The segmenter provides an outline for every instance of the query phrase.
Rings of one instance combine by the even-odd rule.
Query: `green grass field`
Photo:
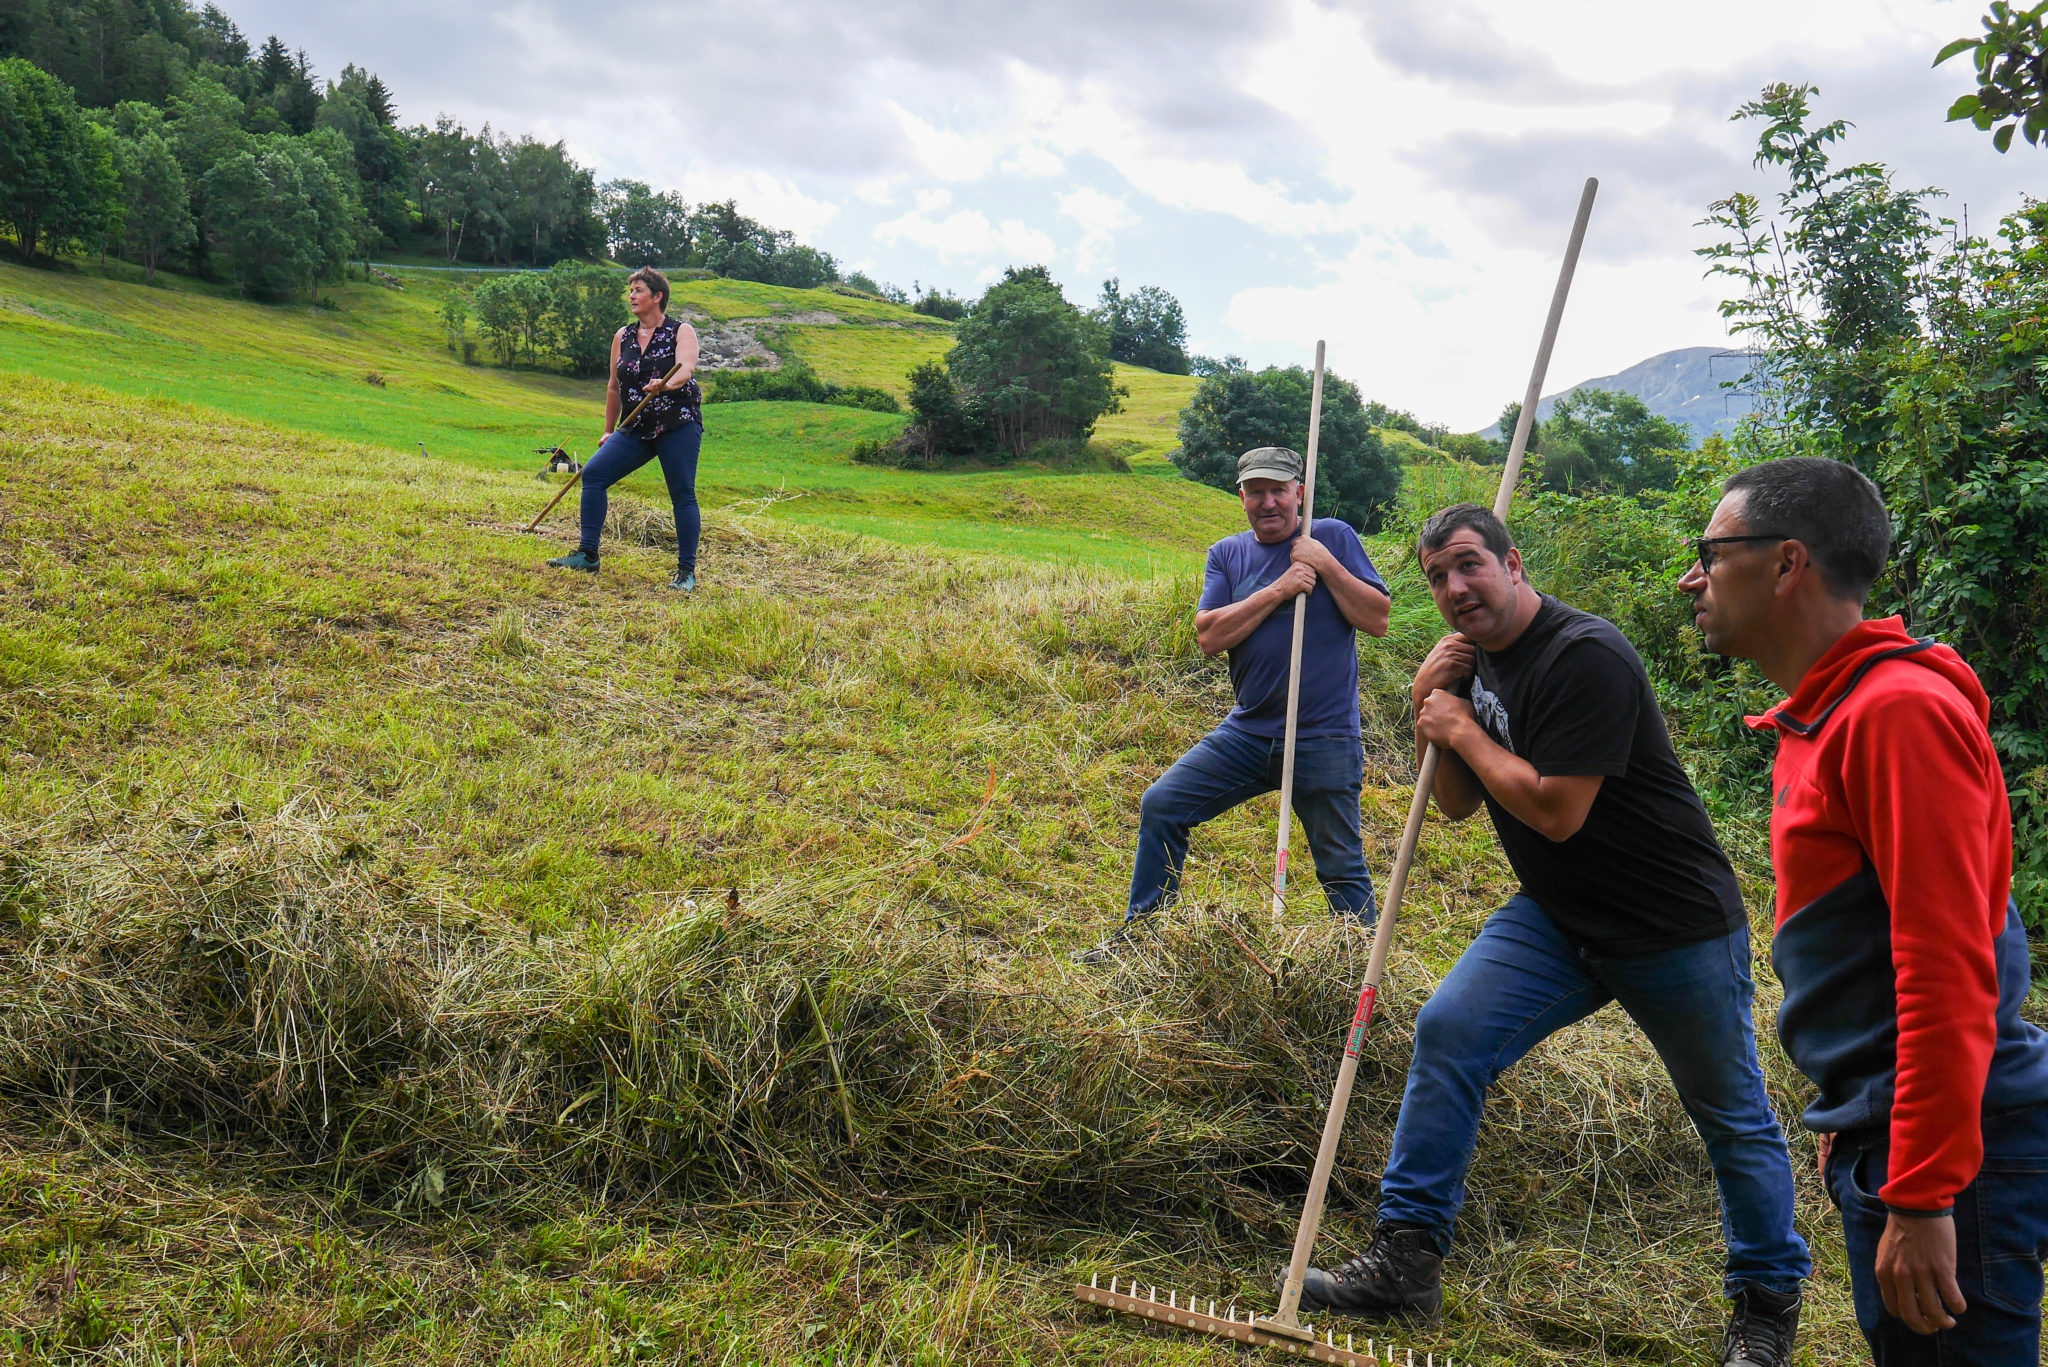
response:
[[[557,442],[587,456],[602,428],[602,387],[594,382],[463,364],[446,349],[439,302],[460,278],[401,271],[405,291],[354,282],[326,290],[336,308],[251,306],[171,277],[158,289],[119,279],[0,265],[0,370],[91,383],[124,395],[174,398],[210,410],[351,441],[497,471],[537,470],[535,448]],[[700,469],[700,499],[709,507],[754,502],[775,522],[855,530],[905,544],[1138,569],[1175,565],[1236,524],[1239,514],[1228,496],[1181,481],[1131,481],[1114,475],[1026,470],[934,475],[859,466],[845,458],[854,443],[892,432],[902,419],[837,407],[751,403],[712,406]],[[830,311],[877,324],[792,327],[798,353],[832,379],[879,384],[903,361],[941,353],[950,335],[903,308],[845,296],[726,281],[695,281],[678,287],[677,302],[718,317],[767,317]],[[625,488],[659,500],[660,477],[652,465],[628,481]],[[1173,402],[1171,388],[1155,392],[1140,386],[1155,407]],[[537,513],[549,492],[536,481],[528,491]],[[574,506],[563,507],[556,526],[569,527]]]
[[[838,445],[898,419],[802,404],[719,404],[709,414],[703,592],[669,594],[658,481],[621,496],[601,577],[546,572],[548,543],[513,530],[541,501],[517,423],[588,418],[592,386],[457,364],[440,345],[434,287],[336,289],[337,309],[256,309],[213,293],[0,267],[0,1362],[427,1364],[1227,1364],[1239,1352],[1106,1320],[1070,1300],[1071,1280],[1114,1271],[1262,1307],[1291,1231],[1364,953],[1298,878],[1283,928],[1265,917],[1273,804],[1260,800],[1202,828],[1176,918],[1124,968],[1082,973],[1064,960],[1118,917],[1142,788],[1228,708],[1228,677],[1191,640],[1200,546],[1238,523],[1232,500],[1140,466],[1134,475],[915,475],[850,466]],[[1499,1365],[1684,1362],[1719,1335],[1720,1234],[1705,1161],[1646,1043],[1610,1010],[1538,1048],[1492,1100],[1442,1323],[1393,1333],[1422,1359]],[[1430,822],[1336,1177],[1326,1249],[1361,1238],[1399,1097],[1414,1009],[1512,882],[1484,825]],[[1441,628],[1398,536],[1370,543],[1397,589],[1394,630],[1362,649],[1368,856],[1383,878],[1407,801],[1406,678]],[[1800,1217],[1821,1262],[1802,1328],[1802,1367],[1852,1360],[1858,1351],[1834,1228],[1799,1139]],[[1123,439],[1163,451],[1186,380],[1135,372]],[[1408,471],[1412,509],[1485,494],[1488,472],[1437,461]],[[732,317],[775,316],[774,302],[711,281]],[[1773,1096],[1789,1115],[1801,1084],[1769,1049]],[[804,324],[804,337],[902,336],[902,329]],[[1760,1019],[1778,997],[1762,964]]]

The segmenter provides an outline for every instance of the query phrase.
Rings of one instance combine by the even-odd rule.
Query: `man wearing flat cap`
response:
[[[1389,620],[1390,595],[1352,527],[1337,519],[1316,519],[1308,536],[1300,536],[1304,459],[1291,449],[1266,446],[1240,456],[1237,483],[1250,528],[1211,545],[1194,627],[1205,656],[1227,651],[1236,705],[1224,721],[1178,760],[1144,795],[1131,890],[1123,926],[1102,942],[1073,956],[1080,963],[1108,962],[1130,943],[1134,931],[1175,897],[1193,828],[1254,797],[1278,789],[1282,773],[1293,624],[1299,594],[1308,593],[1302,655],[1293,804],[1308,838],[1317,874],[1333,912],[1370,924],[1378,912],[1358,830],[1362,772],[1356,633],[1383,636]]]

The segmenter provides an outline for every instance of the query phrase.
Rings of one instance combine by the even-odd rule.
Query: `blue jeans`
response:
[[[1283,740],[1255,736],[1226,724],[1209,733],[1146,790],[1141,803],[1141,823],[1126,920],[1159,910],[1177,894],[1193,828],[1254,797],[1279,789],[1284,757]],[[1363,750],[1357,737],[1297,739],[1293,808],[1307,834],[1317,874],[1332,910],[1371,923],[1378,911],[1358,829]]]
[[[1830,1196],[1842,1212],[1857,1318],[1878,1367],[2033,1367],[2038,1364],[2044,1257],[2048,1257],[2048,1104],[1983,1116],[1984,1161],[1976,1179],[1957,1196],[1954,1213],[1958,1284],[1969,1306],[1953,1328],[1922,1337],[1885,1311],[1875,1273],[1876,1250],[1889,1214],[1876,1194],[1888,1178],[1888,1132],[1837,1137],[1827,1173]]]
[[[693,487],[703,432],[702,423],[690,422],[651,441],[628,431],[616,431],[607,438],[585,466],[582,477],[580,550],[595,558],[598,554],[602,529],[608,509],[608,489],[653,459],[658,458],[671,499],[676,527],[679,572],[693,573],[701,528],[700,512]]]
[[[1451,1227],[1461,1207],[1486,1093],[1493,1081],[1543,1039],[1615,1000],[1643,1030],[1659,1054],[1708,1153],[1719,1190],[1729,1295],[1750,1284],[1774,1292],[1794,1291],[1812,1270],[1807,1246],[1794,1228],[1794,1185],[1785,1139],[1768,1099],[1755,1048],[1749,927],[1707,941],[1642,955],[1599,958],[1576,949],[1534,899],[1519,893],[1493,915],[1417,1016],[1413,1058],[1381,1191],[1380,1218],[1426,1226],[1448,1252]]]

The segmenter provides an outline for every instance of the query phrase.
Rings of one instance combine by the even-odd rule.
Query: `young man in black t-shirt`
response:
[[[1793,1181],[1785,1141],[1767,1098],[1754,1044],[1748,922],[1732,869],[1673,750],[1646,673],[1634,649],[1613,625],[1534,591],[1504,526],[1486,510],[1466,503],[1439,512],[1421,531],[1420,558],[1438,608],[1454,630],[1427,657],[1414,683],[1418,736],[1443,752],[1433,795],[1443,815],[1459,821],[1485,806],[1522,888],[1495,913],[1417,1017],[1414,1058],[1382,1187],[1378,1230],[1367,1251],[1331,1272],[1310,1270],[1302,1305],[1365,1315],[1438,1310],[1441,1273],[1489,1085],[1545,1037],[1616,1000],[1651,1038],[1705,1144],[1717,1178],[1728,1247],[1725,1288],[1736,1306],[1721,1351],[1722,1364],[1777,1367],[1789,1362],[1809,1253],[1793,1226]]]

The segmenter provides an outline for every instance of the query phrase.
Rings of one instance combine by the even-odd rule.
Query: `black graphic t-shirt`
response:
[[[1601,776],[1604,780],[1580,831],[1556,843],[1509,814],[1489,793],[1485,803],[1524,892],[1536,900],[1574,943],[1594,954],[1642,954],[1729,934],[1746,915],[1732,867],[1719,845],[1704,807],[1676,758],[1647,674],[1633,647],[1613,624],[1546,596],[1527,629],[1506,651],[1479,651],[1471,698],[1475,716],[1495,741],[1532,764],[1541,776]]]

